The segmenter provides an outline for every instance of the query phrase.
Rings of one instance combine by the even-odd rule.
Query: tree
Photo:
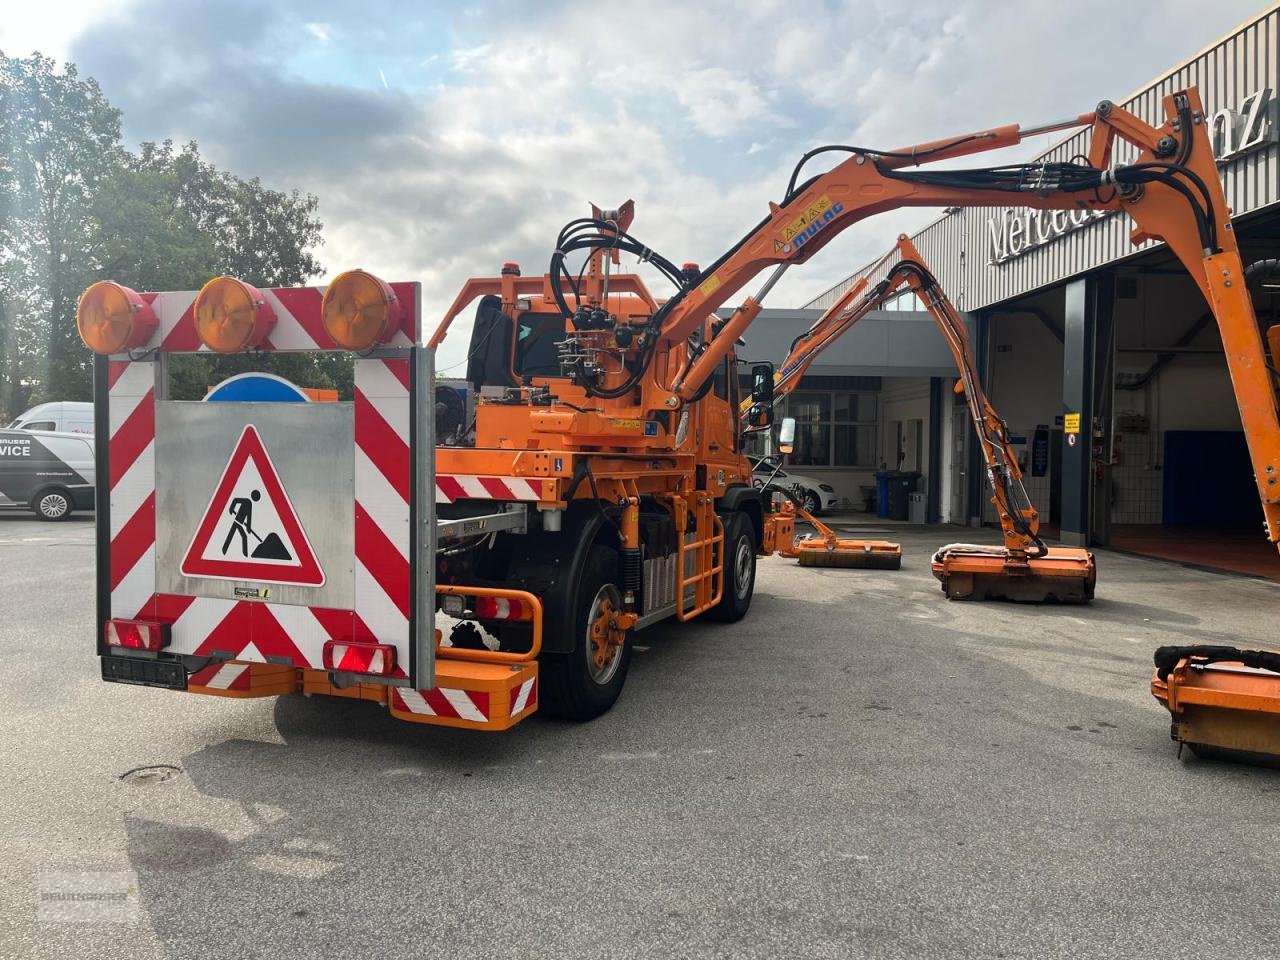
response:
[[[0,310],[5,326],[3,368],[0,372],[0,405],[12,408],[14,395],[24,380],[36,380],[70,396],[87,396],[89,377],[86,355],[72,325],[67,324],[86,280],[93,275],[93,258],[88,246],[90,201],[120,161],[120,114],[106,100],[95,81],[80,79],[73,65],[58,73],[52,60],[38,54],[26,59],[10,59],[0,54],[0,155],[4,156],[4,173],[0,177],[0,242]]]
[[[311,249],[322,243],[320,222],[315,216],[318,198],[295,191],[285,193],[264,187],[257,178],[245,181],[219,170],[203,160],[194,141],[176,150],[171,140],[160,143],[142,143],[137,157],[129,157],[129,169],[136,177],[159,177],[168,187],[174,203],[212,250],[212,261],[187,281],[153,285],[148,289],[196,289],[212,276],[232,275],[261,288],[303,284],[321,271]],[[175,356],[170,363],[170,395],[175,399],[200,399],[206,388],[233,374],[264,369],[301,385],[341,390],[343,384],[330,373],[333,362],[314,355],[282,354],[219,356],[194,354]]]
[[[295,190],[287,193],[267,188],[256,178],[244,180],[213,167],[200,157],[196,143],[191,141],[176,151],[172,142],[142,143],[138,156],[129,158],[130,168],[138,172],[158,174],[171,179],[177,203],[202,235],[210,239],[217,255],[216,270],[261,287],[300,285],[320,273],[320,266],[311,251],[322,243],[322,225],[315,215],[319,199]]]
[[[255,178],[245,181],[202,160],[196,144],[143,143],[135,155],[122,147],[119,111],[110,106],[94,80],[80,78],[72,64],[59,73],[49,58],[10,59],[0,53],[0,416],[14,416],[30,402],[46,399],[88,399],[91,395],[91,358],[76,334],[74,316],[79,293],[95,279],[112,279],[139,290],[197,289],[210,277],[226,273],[262,287],[303,284],[321,271],[313,251],[322,241],[316,196],[270,189]],[[172,365],[172,397],[198,399],[206,387],[235,371],[265,368],[305,385],[349,388],[336,361],[301,355],[217,357],[203,355],[178,357]]]

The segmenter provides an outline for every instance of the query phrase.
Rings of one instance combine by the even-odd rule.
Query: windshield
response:
[[[561,376],[557,345],[565,338],[565,320],[560,314],[524,312],[518,316],[515,355],[515,372],[518,378],[534,376]]]

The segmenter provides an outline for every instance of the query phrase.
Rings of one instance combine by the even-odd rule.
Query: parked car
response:
[[[91,435],[19,430],[0,430],[0,509],[29,509],[45,520],[68,519],[74,510],[94,510],[95,487],[94,440]]]
[[[94,413],[93,404],[89,402],[60,401],[40,404],[29,409],[15,419],[8,425],[8,429],[19,429],[31,431],[49,431],[92,435],[94,431]]]
[[[837,507],[840,499],[831,485],[811,477],[795,473],[785,468],[775,470],[778,466],[778,458],[766,458],[756,463],[753,469],[753,483],[759,489],[772,478],[772,484],[790,490],[801,502],[804,508],[814,516]]]

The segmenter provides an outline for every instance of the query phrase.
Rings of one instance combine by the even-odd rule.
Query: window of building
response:
[[[888,311],[923,311],[924,307],[918,296],[914,292],[905,291],[885,303],[881,309]]]
[[[793,416],[797,421],[795,449],[788,461],[792,466],[874,467],[876,462],[876,441],[877,393],[851,391],[797,391],[785,399],[781,416]]]

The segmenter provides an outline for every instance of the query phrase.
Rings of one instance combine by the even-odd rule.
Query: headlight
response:
[[[834,488],[831,485],[823,483],[824,484],[819,484],[819,489],[825,492],[834,494],[835,492]]]

